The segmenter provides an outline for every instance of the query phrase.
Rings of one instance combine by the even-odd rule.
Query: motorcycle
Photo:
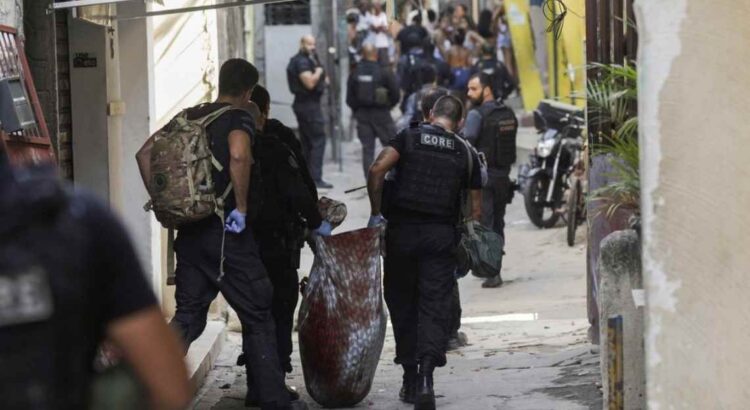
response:
[[[526,211],[532,223],[539,228],[551,228],[558,222],[565,200],[565,192],[569,189],[570,177],[579,158],[583,143],[582,132],[585,126],[583,111],[580,107],[549,100],[543,100],[534,112],[534,124],[540,136],[535,150],[529,157],[529,163],[522,166],[519,173]]]

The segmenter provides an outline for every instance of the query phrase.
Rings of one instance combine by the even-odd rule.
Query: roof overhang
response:
[[[188,7],[151,11],[138,15],[119,15],[114,18],[117,20],[128,20],[145,18],[166,15],[219,9],[264,4],[289,2],[293,0],[234,0],[208,5]],[[57,0],[49,6],[48,12],[53,12],[57,10],[74,9],[80,7],[95,6],[114,5],[118,3],[137,1],[142,2],[146,0]],[[163,5],[163,0],[150,0],[153,2]]]

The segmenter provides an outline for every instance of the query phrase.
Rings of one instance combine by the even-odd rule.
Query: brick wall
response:
[[[35,0],[23,2],[24,29],[26,53],[41,105],[59,163],[61,173],[65,178],[73,179],[71,136],[68,45],[67,19],[65,12],[61,11],[49,16],[46,11],[50,1]]]

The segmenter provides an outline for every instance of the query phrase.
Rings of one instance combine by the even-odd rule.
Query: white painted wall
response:
[[[205,11],[156,17],[152,19],[153,29],[153,39],[155,114],[156,126],[161,127],[182,109],[215,98],[218,92],[218,74],[220,66],[218,55],[216,11]],[[213,0],[183,0],[168,2],[169,8],[188,7],[209,4],[213,4]],[[157,10],[165,8],[154,4],[153,9]]]
[[[298,53],[301,37],[312,32],[311,25],[284,25],[274,26],[266,25],[264,34],[265,42],[265,84],[271,96],[272,101],[271,108],[272,116],[292,128],[297,128],[297,121],[291,107],[294,97],[289,90],[286,73],[286,68],[291,58]]]
[[[125,112],[123,116],[120,143],[120,172],[121,182],[115,186],[123,200],[122,215],[137,249],[142,264],[148,272],[154,289],[159,290],[163,281],[161,261],[161,229],[150,212],[145,212],[142,208],[149,198],[141,179],[137,164],[134,158],[136,153],[154,130],[153,56],[152,25],[150,19],[139,19],[118,22],[121,99],[125,105]],[[118,13],[122,15],[132,15],[141,14],[146,11],[146,4],[139,2],[129,2],[118,5]],[[161,291],[156,294],[161,297]]]
[[[750,265],[750,190],[745,182],[750,174],[750,142],[747,130],[747,102],[750,95],[750,49],[747,45],[750,29],[746,18],[750,13],[750,2],[729,0],[636,0],[639,29],[639,113],[640,125],[643,225],[643,261],[645,285],[647,292],[646,334],[648,408],[657,409],[746,409],[750,400],[747,359],[750,354],[750,283],[747,276]]]

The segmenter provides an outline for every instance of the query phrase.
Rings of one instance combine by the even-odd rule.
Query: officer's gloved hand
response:
[[[330,236],[332,233],[333,228],[331,224],[327,220],[323,220],[320,226],[312,232],[313,235],[326,236]]]
[[[377,215],[372,215],[369,219],[367,227],[370,228],[382,225],[384,225],[387,223],[386,219],[381,215],[383,214],[379,214]]]
[[[246,214],[234,209],[229,215],[226,220],[225,226],[225,230],[232,233],[240,233],[244,231],[246,227]]]

